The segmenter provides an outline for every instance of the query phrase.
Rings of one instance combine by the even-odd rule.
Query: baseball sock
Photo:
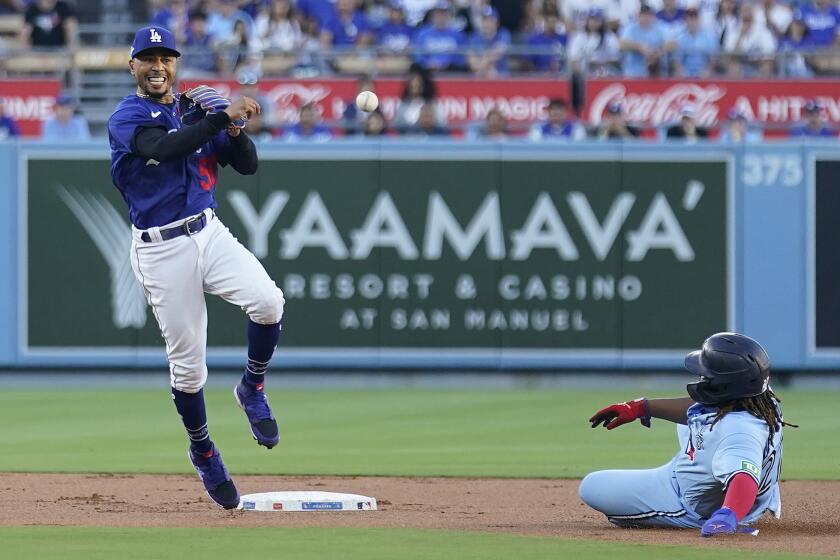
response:
[[[242,381],[260,390],[264,383],[264,377],[270,362],[279,338],[280,324],[276,323],[267,325],[259,324],[249,320],[248,327],[248,363]]]
[[[207,455],[212,449],[212,444],[207,426],[207,421],[203,389],[195,393],[188,393],[172,388],[173,399],[177,410],[181,417],[191,443],[191,447],[196,453]]]

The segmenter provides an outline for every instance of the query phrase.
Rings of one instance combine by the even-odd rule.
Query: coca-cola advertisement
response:
[[[713,127],[725,120],[730,109],[736,109],[750,120],[762,124],[766,128],[783,128],[804,118],[803,108],[808,100],[817,99],[825,109],[825,118],[832,123],[840,123],[840,81],[693,81],[671,80],[591,80],[586,83],[587,100],[582,117],[590,124],[599,124],[611,103],[619,103],[626,120],[641,126],[660,126],[675,122],[679,119],[680,110],[687,105],[691,105],[701,126]]]
[[[43,122],[54,117],[55,100],[61,89],[61,83],[57,80],[5,80],[0,80],[0,103],[2,103],[3,113],[15,120],[19,127],[23,136],[34,137],[40,136]]]
[[[436,79],[437,103],[449,124],[454,125],[484,120],[490,108],[499,108],[512,123],[528,123],[545,118],[547,104],[552,97],[568,98],[569,87],[566,79],[490,80],[461,79]],[[357,81],[350,79],[308,79],[304,80],[278,79],[266,79],[258,83],[259,93],[272,104],[272,120],[279,125],[297,122],[299,106],[312,102],[320,112],[323,119],[329,122],[340,120],[348,103],[352,102],[357,93]],[[375,83],[375,92],[379,98],[381,111],[389,121],[395,116],[404,88],[405,80],[395,79],[377,79]],[[225,95],[235,95],[241,88],[237,82],[230,80],[213,80],[207,81],[185,80],[180,87],[181,91],[205,82]]]

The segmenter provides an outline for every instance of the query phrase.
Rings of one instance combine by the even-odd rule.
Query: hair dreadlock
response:
[[[779,408],[776,406],[775,402],[781,402],[781,399],[774,394],[772,390],[768,388],[765,392],[757,396],[732,400],[720,406],[715,418],[712,423],[712,427],[727,414],[730,412],[743,410],[748,412],[754,416],[765,421],[769,427],[770,431],[769,437],[772,439],[782,426],[786,426],[798,428],[798,425],[788,423],[782,420]]]

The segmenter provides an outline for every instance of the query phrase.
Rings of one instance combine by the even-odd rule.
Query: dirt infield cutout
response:
[[[701,540],[698,530],[623,530],[610,525],[603,516],[584,506],[577,496],[578,481],[543,479],[474,479],[440,478],[236,476],[236,481],[241,493],[287,490],[315,490],[349,492],[372,496],[379,500],[380,511],[290,513],[223,511],[209,500],[196,476],[174,475],[48,474],[0,473],[0,525],[56,525],[195,527],[312,526],[335,527],[399,527],[494,532],[562,538],[579,538],[639,543],[763,550],[778,552],[840,555],[840,482],[787,481],[782,483],[783,513],[781,520],[765,518],[757,526],[761,533],[756,537],[741,535]]]

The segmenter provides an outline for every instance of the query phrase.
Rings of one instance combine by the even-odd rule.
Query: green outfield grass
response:
[[[0,528],[0,558],[51,560],[158,560],[196,558],[204,560],[240,558],[316,558],[350,560],[426,560],[434,559],[485,560],[520,558],[531,560],[573,558],[643,558],[647,560],[751,560],[815,559],[819,556],[724,550],[698,547],[654,546],[479,533],[396,529],[263,528],[257,529],[182,529],[59,527],[29,527],[25,528]]]
[[[207,393],[211,431],[234,473],[539,477],[578,477],[596,468],[653,466],[665,462],[676,450],[674,426],[658,421],[650,431],[633,424],[612,432],[590,429],[586,420],[598,407],[636,395],[606,391],[446,390],[274,390],[269,392],[284,435],[280,448],[269,453],[251,441],[243,413],[234,405],[231,392],[211,390]],[[0,559],[74,560],[199,558],[340,558],[344,560],[482,559],[641,558],[648,560],[730,560],[736,552],[711,548],[641,545],[492,534],[400,529],[244,528],[183,529],[176,528],[0,527]],[[98,390],[78,389],[57,391],[0,391],[0,471],[192,473],[184,457],[185,437],[167,390]],[[836,479],[840,460],[836,446],[828,444],[840,428],[840,416],[832,413],[837,393],[782,392],[787,417],[803,427],[785,433],[785,478]],[[738,550],[740,560],[813,557]]]
[[[268,391],[283,434],[280,447],[269,453],[251,440],[243,413],[235,405],[230,391],[209,390],[207,396],[211,433],[235,473],[298,474],[543,477],[579,477],[592,470],[610,467],[646,467],[664,463],[678,450],[673,425],[659,420],[650,431],[637,424],[609,432],[591,429],[585,420],[600,406],[636,395],[625,392],[549,390],[273,390]],[[6,390],[0,393],[0,471],[192,473],[185,458],[186,438],[166,387],[156,390]],[[840,451],[831,444],[840,429],[840,415],[834,414],[838,393],[780,391],[788,420],[802,425],[785,433],[784,478],[789,479],[838,479]]]

